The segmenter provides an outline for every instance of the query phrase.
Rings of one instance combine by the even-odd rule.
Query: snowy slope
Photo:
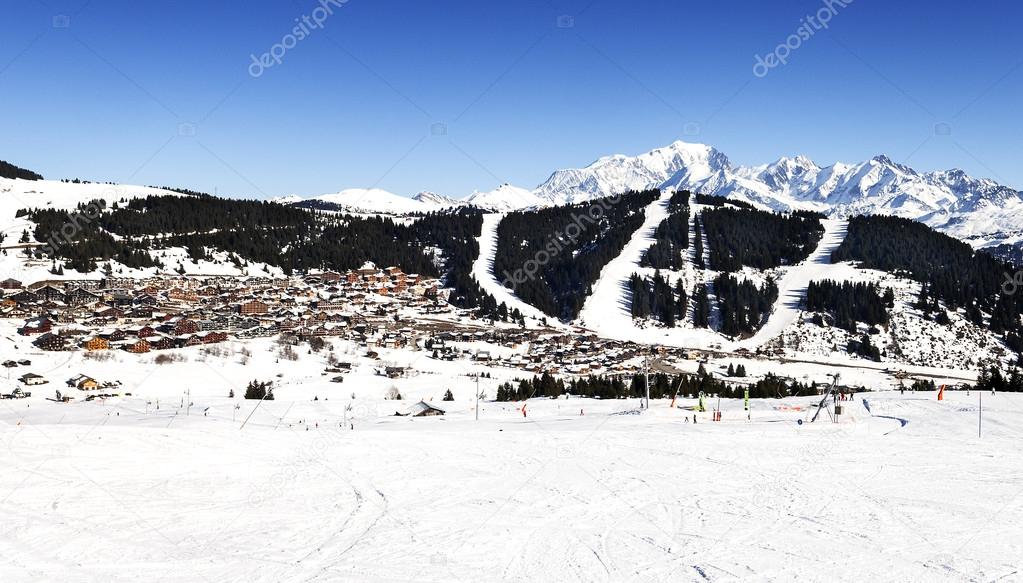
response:
[[[654,241],[654,233],[657,227],[668,215],[668,203],[673,192],[665,190],[661,196],[646,208],[644,221],[618,256],[604,266],[590,296],[586,300],[576,323],[606,337],[639,342],[689,347],[706,347],[711,345],[730,346],[729,341],[710,330],[682,326],[674,328],[648,328],[644,322],[633,320],[631,313],[631,298],[628,293],[627,282],[632,273],[652,274],[652,270],[641,268],[639,264],[645,252]],[[666,276],[695,277],[661,272]]]
[[[494,296],[498,303],[505,303],[510,311],[517,308],[524,316],[540,320],[547,319],[550,324],[559,325],[556,318],[548,318],[543,312],[521,300],[507,287],[502,284],[495,276],[493,272],[494,259],[497,248],[497,229],[502,217],[501,213],[484,214],[481,235],[478,240],[480,252],[473,264],[472,276],[486,292]]]
[[[842,281],[843,264],[831,264],[831,254],[845,239],[848,223],[842,220],[824,220],[823,224],[825,231],[816,249],[806,260],[786,271],[781,281],[777,282],[779,290],[779,298],[766,323],[750,338],[739,342],[739,346],[752,349],[760,346],[768,340],[777,336],[802,314],[801,306],[810,282],[828,279]]]
[[[4,235],[0,247],[4,248],[0,256],[0,271],[4,278],[11,277],[27,282],[49,279],[76,279],[84,277],[96,279],[103,277],[103,264],[93,273],[84,273],[68,270],[61,276],[50,274],[51,262],[23,257],[19,243],[24,230],[34,234],[35,224],[22,217],[15,217],[20,209],[60,209],[73,213],[77,207],[98,199],[105,201],[107,208],[116,203],[147,196],[185,196],[180,193],[163,189],[134,185],[72,183],[48,180],[35,181],[0,179],[0,234]],[[193,261],[185,248],[172,247],[168,249],[153,251],[152,255],[166,264],[166,272],[182,267],[187,274],[218,275],[249,275],[280,276],[283,272],[278,268],[256,263],[240,268],[231,263],[225,253],[213,252],[214,261]],[[116,261],[110,261],[114,275],[128,277],[145,277],[157,274],[158,268],[135,269],[126,267]]]
[[[547,202],[532,191],[507,184],[503,184],[495,190],[483,192],[475,192],[464,199],[464,203],[489,211],[498,212],[505,212],[543,206],[548,206]]]
[[[421,191],[412,197],[413,200],[441,209],[462,206],[466,205],[465,201],[454,199],[441,194],[428,191]]]
[[[317,200],[337,205],[349,211],[360,213],[377,213],[395,215],[430,212],[446,208],[447,204],[436,199],[426,198],[419,200],[397,195],[382,189],[376,188],[365,189],[361,188],[352,188],[343,190],[337,193],[322,195],[308,200]]]
[[[243,367],[236,354],[204,355],[181,351],[197,361],[160,365],[118,352],[118,361],[59,365],[55,382],[83,370],[104,379],[120,378],[134,395],[59,405],[36,396],[0,406],[0,432],[8,471],[0,473],[1,546],[9,551],[0,563],[3,581],[266,581],[795,581],[1013,581],[1023,549],[1017,533],[1023,514],[1017,498],[1023,463],[1016,454],[1023,399],[1014,394],[983,395],[983,439],[977,437],[978,395],[951,391],[938,403],[933,392],[902,395],[892,391],[859,395],[846,404],[845,422],[797,425],[810,417],[815,398],[754,399],[748,423],[741,399],[721,399],[722,422],[655,400],[647,414],[636,414],[637,400],[531,399],[524,418],[515,403],[483,402],[478,423],[461,365],[424,359],[438,368],[416,378],[391,380],[372,373],[369,360],[359,357],[343,389],[320,376],[326,357],[303,354],[298,363],[258,359]],[[259,403],[226,396],[252,378],[279,378],[276,400]],[[448,414],[432,418],[394,417],[416,399],[432,397]],[[407,401],[383,401],[382,394],[389,384],[397,385]],[[494,369],[497,379],[482,379],[488,393],[510,373]],[[456,401],[439,402],[444,387],[453,387]],[[254,348],[258,355],[274,348],[269,339]],[[189,387],[193,406],[186,407],[182,387]],[[750,370],[762,374],[763,363],[750,361]],[[677,404],[688,407],[696,401],[682,396]],[[347,418],[355,430],[339,429]]]

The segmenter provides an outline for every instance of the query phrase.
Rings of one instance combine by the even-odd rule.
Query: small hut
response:
[[[415,417],[432,416],[444,415],[445,411],[421,400],[421,401],[410,406],[409,411],[409,416]]]

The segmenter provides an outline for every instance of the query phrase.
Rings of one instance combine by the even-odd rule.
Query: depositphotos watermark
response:
[[[513,290],[518,285],[534,279],[539,270],[562,252],[567,243],[574,243],[583,232],[602,218],[606,212],[621,200],[621,194],[611,196],[597,200],[582,213],[572,215],[570,223],[565,227],[563,232],[556,232],[543,248],[535,253],[533,258],[526,261],[522,267],[510,273],[505,269],[503,284],[507,288]]]
[[[80,234],[84,227],[99,218],[106,206],[106,202],[102,199],[92,201],[69,216],[69,220],[63,224],[59,230],[52,231],[42,248],[44,252],[51,255],[61,246],[71,243]]]
[[[296,25],[266,52],[261,55],[251,54],[251,62],[248,68],[249,75],[256,79],[262,76],[265,70],[282,63],[284,55],[301,41],[309,37],[313,31],[324,28],[326,20],[333,15],[335,9],[343,7],[350,0],[319,0],[319,5],[310,13],[295,19]]]
[[[1011,275],[1008,273],[1004,273],[1005,281],[1002,282],[1001,288],[1004,294],[1009,296],[1014,295],[1023,284],[1023,270],[1020,270]]]
[[[792,52],[800,48],[804,42],[809,40],[820,30],[829,28],[830,21],[837,15],[839,10],[852,4],[854,0],[824,0],[823,4],[815,14],[806,16],[800,19],[800,24],[795,31],[791,34],[770,53],[765,56],[755,55],[755,63],[753,67],[753,74],[759,78],[766,77],[770,70],[787,63]]]

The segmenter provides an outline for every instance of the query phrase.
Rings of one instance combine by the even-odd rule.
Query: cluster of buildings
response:
[[[690,359],[695,361],[705,357],[699,351],[660,347],[654,353],[650,346],[624,341],[601,338],[592,334],[543,331],[539,330],[497,331],[472,331],[464,330],[436,332],[426,341],[424,348],[435,358],[445,360],[468,359],[485,362],[493,366],[510,368],[535,374],[570,375],[631,375],[642,371],[647,357],[672,360]],[[472,349],[465,346],[480,346],[484,344],[495,345],[522,350],[496,352],[485,348]]]
[[[348,273],[324,272],[289,278],[210,276],[159,276],[145,279],[109,278],[94,280],[54,280],[26,284],[10,278],[0,282],[0,318],[21,321],[17,333],[30,338],[37,348],[48,351],[82,350],[91,352],[117,349],[138,354],[154,351],[222,343],[230,339],[245,339],[286,334],[301,339],[317,336],[342,336],[397,347],[404,345],[398,330],[381,330],[373,322],[392,321],[402,307],[415,307],[424,313],[439,313],[451,310],[437,280],[406,274],[396,267],[381,269],[369,263]]]
[[[17,321],[17,331],[40,350],[101,352],[118,349],[132,354],[218,344],[229,341],[273,336],[294,343],[327,337],[349,340],[363,347],[372,359],[380,348],[426,350],[431,357],[446,360],[467,359],[535,374],[578,375],[626,375],[641,371],[645,358],[651,354],[649,346],[601,338],[589,333],[490,326],[442,316],[454,311],[438,281],[405,273],[395,267],[381,269],[369,263],[349,272],[321,272],[286,278],[164,275],[144,279],[52,280],[27,284],[11,279],[0,281],[0,318]],[[678,350],[662,351],[660,357],[692,358],[693,354]],[[27,385],[46,381],[30,373],[22,382]],[[403,371],[386,371],[389,376],[401,375]]]

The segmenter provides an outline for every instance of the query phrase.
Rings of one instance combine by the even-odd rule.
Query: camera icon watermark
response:
[[[178,136],[185,137],[194,137],[197,133],[197,128],[195,124],[189,123],[180,123],[177,130]]]
[[[557,28],[563,29],[567,29],[574,28],[575,24],[574,16],[565,14],[567,15],[559,15],[556,20],[556,24]]]
[[[447,136],[447,125],[441,122],[437,122],[430,125],[430,136]]]
[[[688,122],[683,125],[682,131],[683,135],[688,136],[696,136],[700,135],[701,131],[701,125],[697,122]]]
[[[52,16],[52,28],[69,28],[71,24],[71,16],[62,14]]]
[[[947,123],[943,122],[939,122],[934,125],[934,134],[937,136],[941,136],[943,137],[952,135],[952,130],[951,126]]]

